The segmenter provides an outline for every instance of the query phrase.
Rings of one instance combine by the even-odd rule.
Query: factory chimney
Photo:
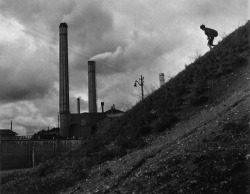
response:
[[[80,98],[77,98],[77,113],[80,114]]]
[[[61,23],[59,26],[59,34],[60,38],[59,47],[59,102],[60,122],[60,135],[63,137],[68,137],[69,135],[69,118],[70,114],[69,109],[69,85],[68,64],[68,44],[67,29],[68,27],[66,23]]]
[[[160,73],[159,75],[160,87],[164,85],[165,84],[165,80],[164,73]]]
[[[95,67],[95,61],[88,61],[88,97],[89,109],[89,113],[96,113],[97,111],[96,94],[96,84]]]
[[[104,102],[101,102],[101,105],[102,113],[104,113]]]

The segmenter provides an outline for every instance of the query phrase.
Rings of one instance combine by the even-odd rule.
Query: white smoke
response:
[[[123,50],[119,45],[116,50],[113,52],[106,52],[96,55],[89,60],[92,61],[90,60],[97,61],[102,61],[104,60],[108,62],[113,61],[114,61],[120,57],[121,57]]]

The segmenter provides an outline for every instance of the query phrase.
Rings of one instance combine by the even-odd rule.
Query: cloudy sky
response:
[[[76,112],[76,98],[81,96],[81,112],[88,111],[87,86],[87,62],[90,58],[97,60],[97,78],[98,110],[101,101],[105,101],[105,109],[108,110],[113,103],[117,109],[127,110],[139,100],[140,88],[133,88],[134,83],[142,74],[145,78],[145,92],[148,94],[159,87],[158,75],[165,72],[166,78],[175,75],[198,54],[203,54],[208,51],[207,41],[203,31],[198,27],[202,24],[215,29],[220,33],[216,39],[215,43],[227,34],[246,22],[249,10],[248,0],[118,0],[0,0],[0,103],[0,129],[10,128],[10,121],[13,120],[13,129],[21,135],[30,134],[42,129],[57,126],[58,103],[58,38],[59,24],[66,21],[68,25],[69,40],[70,108],[72,113]]]

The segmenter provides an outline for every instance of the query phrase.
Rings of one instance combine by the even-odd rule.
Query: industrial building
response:
[[[68,38],[67,29],[68,27],[66,23],[61,23],[59,26],[59,35],[60,39],[59,46],[59,103],[60,125],[60,137],[83,137],[87,138],[96,133],[101,132],[108,130],[110,122],[117,117],[121,116],[124,112],[115,109],[114,104],[109,111],[105,112],[103,111],[100,113],[97,112],[97,107],[96,84],[95,61],[88,61],[88,97],[89,113],[80,113],[80,99],[77,99],[77,113],[71,114],[69,104],[69,84],[68,61]],[[102,111],[103,109],[104,103],[102,103]]]
[[[17,133],[13,131],[10,129],[0,129],[0,140],[12,140],[16,139]]]

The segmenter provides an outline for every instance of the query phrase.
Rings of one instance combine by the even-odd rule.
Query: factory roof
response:
[[[0,135],[17,135],[17,133],[9,129],[0,129]]]
[[[105,114],[114,114],[125,113],[122,111],[118,110],[114,108],[111,108],[111,109],[105,112]]]

